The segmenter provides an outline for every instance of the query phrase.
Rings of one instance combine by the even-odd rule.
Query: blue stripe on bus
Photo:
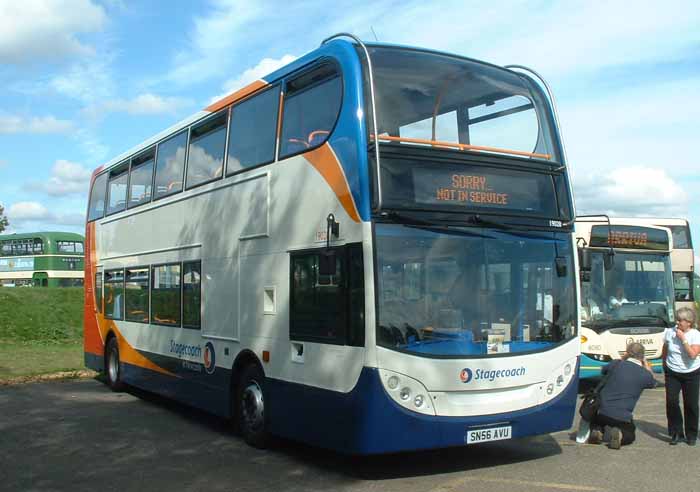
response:
[[[350,454],[376,454],[444,447],[463,446],[466,432],[470,427],[508,422],[512,427],[512,437],[516,438],[569,429],[572,425],[576,403],[577,378],[573,378],[572,382],[564,392],[549,402],[529,409],[487,416],[467,417],[436,417],[411,412],[398,405],[385,392],[376,369],[364,368],[355,388],[348,393],[340,393],[271,379],[267,380],[270,397],[268,403],[271,431],[277,435]]]
[[[547,403],[523,410],[486,416],[466,417],[437,417],[410,412],[393,401],[383,388],[377,369],[364,367],[357,384],[349,393],[343,393],[270,378],[266,378],[266,407],[270,420],[270,432],[276,435],[349,454],[378,454],[445,447],[463,446],[467,429],[476,426],[487,426],[506,422],[512,426],[512,437],[517,438],[569,429],[572,424],[576,404],[577,378],[573,379],[564,392]],[[225,418],[230,416],[230,383],[231,371],[217,367],[215,380],[202,384],[205,379],[174,377],[122,362],[122,378],[128,384],[167,397]],[[94,355],[95,360],[102,358]]]

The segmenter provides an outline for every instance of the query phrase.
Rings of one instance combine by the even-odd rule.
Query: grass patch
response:
[[[83,333],[83,288],[0,288],[0,379],[76,370],[84,368],[82,339]]]
[[[83,306],[83,288],[0,288],[0,340],[16,342],[35,342],[48,344],[57,343],[74,343],[82,340]]]
[[[0,380],[23,376],[29,376],[84,369],[83,352],[83,343],[61,344],[42,344],[38,343],[20,344],[9,342],[2,342],[0,346]]]

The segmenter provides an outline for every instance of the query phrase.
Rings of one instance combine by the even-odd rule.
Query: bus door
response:
[[[33,275],[33,284],[34,286],[43,287],[47,287],[48,285],[48,274],[45,272],[35,272]]]
[[[290,252],[290,312],[289,335],[292,346],[292,361],[309,365],[315,365],[304,356],[309,344],[315,344],[364,347],[364,283],[362,245],[358,243],[345,246]],[[308,367],[313,374],[316,368]]]

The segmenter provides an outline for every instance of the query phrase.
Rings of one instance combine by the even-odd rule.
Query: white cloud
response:
[[[27,221],[46,220],[52,217],[47,208],[38,202],[18,202],[11,205],[7,211],[7,215],[10,221]]]
[[[0,160],[0,169],[1,169],[9,165],[8,161],[1,159]]]
[[[606,173],[594,172],[576,178],[573,184],[577,211],[578,215],[604,213],[614,216],[687,216],[689,197],[685,190],[668,175],[664,169],[641,167],[622,167],[616,169],[612,168]]]
[[[109,113],[125,113],[136,115],[173,114],[177,113],[183,106],[190,104],[190,101],[176,97],[163,97],[149,93],[144,93],[132,99],[113,99],[89,106],[83,110],[84,114],[92,118],[99,118],[104,116]]]
[[[77,34],[101,31],[107,20],[104,9],[90,0],[23,0],[14,2],[8,1],[2,3],[2,13],[0,17],[0,63],[20,64],[40,62],[44,60],[52,61],[69,56],[80,56],[89,55],[94,52],[92,48],[78,39]]]
[[[89,170],[76,163],[64,160],[57,160],[52,169],[52,174],[46,182],[31,181],[26,187],[33,191],[40,191],[52,196],[63,196],[73,194],[87,194],[91,173]]]
[[[582,100],[565,102],[560,107],[564,141],[575,177],[592,172],[601,172],[621,166],[663,167],[674,178],[700,174],[700,160],[695,145],[698,125],[696,116],[700,111],[700,102],[696,95],[700,82],[700,77],[684,80],[605,92],[596,90]]]
[[[27,118],[19,116],[18,115],[0,115],[0,134],[18,134],[22,133],[37,134],[62,134],[69,133],[74,127],[72,122],[55,118],[54,116],[34,117]]]
[[[294,61],[297,57],[293,55],[287,54],[280,59],[264,58],[255,66],[247,69],[239,76],[225,82],[222,87],[225,92],[210,99],[212,103],[244,87],[257,80],[262,78],[280,68]]]
[[[214,0],[212,9],[206,16],[195,17],[193,30],[188,34],[189,42],[187,49],[178,52],[174,58],[173,69],[165,76],[170,81],[181,84],[189,84],[202,81],[220,72],[227,62],[232,59],[250,35],[249,27],[251,22],[270,12],[261,2],[242,2],[235,0]]]
[[[64,72],[51,78],[48,83],[49,87],[61,95],[81,102],[87,105],[97,104],[101,101],[111,99],[117,90],[113,81],[112,66],[114,54],[102,53],[100,57],[79,60],[73,64]]]
[[[83,213],[71,212],[65,213],[52,211],[39,202],[27,201],[12,204],[6,212],[7,217],[11,224],[13,230],[18,231],[25,230],[31,228],[38,230],[52,228],[55,226],[70,226],[77,228],[85,223],[85,217]]]

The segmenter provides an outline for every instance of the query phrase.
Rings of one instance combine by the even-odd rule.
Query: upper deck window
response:
[[[227,112],[223,112],[191,129],[187,171],[187,187],[190,188],[222,177],[227,125]]]
[[[128,179],[128,163],[124,163],[113,170],[109,173],[108,192],[108,202],[107,215],[123,211],[126,207],[126,203]]]
[[[379,141],[397,141],[410,145],[431,145],[431,141],[462,144],[462,149],[494,152],[553,160],[559,160],[550,124],[549,109],[538,87],[528,79],[505,69],[466,59],[441,54],[386,47],[371,47],[370,52],[373,68]],[[473,149],[474,145],[490,149]]]
[[[90,196],[88,215],[88,222],[103,217],[105,212],[106,181],[108,176],[106,173],[97,177],[94,181]]]
[[[301,152],[321,145],[326,141],[336,122],[340,109],[342,98],[342,83],[340,75],[335,66],[328,62],[315,69],[287,82],[285,100],[284,98],[282,129],[280,143],[280,158]]]
[[[155,154],[155,148],[154,148],[132,159],[131,166],[131,172],[129,188],[129,199],[128,204],[129,208],[151,201],[153,172]]]
[[[187,145],[187,141],[188,131],[183,131],[158,145],[156,168],[154,199],[156,199],[176,193],[181,191],[184,172],[184,168]]]
[[[680,249],[685,249],[692,248],[691,243],[689,230],[687,226],[665,226],[670,229],[672,234],[673,248]]]
[[[270,162],[274,160],[275,144],[279,107],[279,86],[276,86],[238,104],[234,105],[232,109],[227,168],[227,173],[232,174],[243,169]]]
[[[74,241],[57,241],[57,251],[60,253],[84,253],[83,243]]]

